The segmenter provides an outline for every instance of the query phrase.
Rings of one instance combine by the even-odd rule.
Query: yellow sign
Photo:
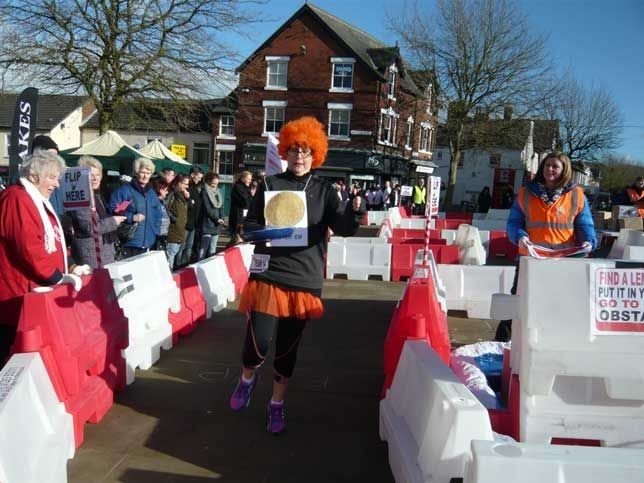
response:
[[[172,144],[170,147],[172,152],[185,160],[186,159],[187,151],[187,146],[182,144]]]

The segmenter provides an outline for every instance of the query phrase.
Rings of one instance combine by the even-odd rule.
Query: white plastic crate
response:
[[[462,478],[472,439],[492,439],[492,432],[487,411],[468,389],[463,385],[426,342],[407,340],[404,345],[391,387],[380,404],[380,436],[389,444],[389,462],[396,481],[421,481],[441,483],[449,483],[451,478]]]
[[[466,474],[463,483],[493,483],[510,482],[533,483],[644,483],[644,451],[636,449],[627,449],[553,445],[549,446],[519,443],[505,443],[477,440],[472,442],[472,459],[468,461]]]
[[[72,415],[66,412],[64,404],[59,401],[39,353],[24,353],[13,355],[0,372],[0,482],[5,483],[39,483],[43,482],[62,483],[67,482],[67,460],[74,456],[75,448]]]

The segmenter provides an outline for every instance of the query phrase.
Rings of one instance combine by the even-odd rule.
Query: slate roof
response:
[[[398,47],[388,46],[371,35],[322,9],[308,2],[299,9],[246,59],[236,70],[238,72],[244,68],[257,52],[261,50],[282,32],[292,21],[306,13],[310,14],[319,21],[322,26],[326,28],[328,32],[349,50],[355,53],[357,59],[382,80],[387,81],[384,72],[395,60],[402,70],[401,75],[402,87],[416,95],[420,95],[421,92],[410,77],[406,75]]]
[[[56,126],[74,110],[83,105],[88,98],[84,96],[72,96],[41,94],[38,97],[38,117],[36,127],[39,130],[50,130]],[[0,94],[0,128],[10,128],[12,124],[15,107],[19,94],[15,93],[13,94]]]
[[[480,148],[484,149],[503,148],[521,151],[524,147],[529,133],[530,119],[513,119],[509,120],[499,119],[490,119],[485,121],[471,122],[465,129],[464,149]],[[534,120],[533,142],[535,152],[542,152],[551,151],[553,139],[558,140],[558,120]],[[445,126],[441,124],[437,130],[436,146],[448,146]]]

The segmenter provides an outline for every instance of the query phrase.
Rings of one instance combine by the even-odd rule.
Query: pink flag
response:
[[[115,207],[114,212],[117,213],[124,213],[125,211],[131,203],[133,201],[129,200],[124,200],[124,201],[120,203]]]

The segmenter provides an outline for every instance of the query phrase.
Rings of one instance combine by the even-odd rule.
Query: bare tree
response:
[[[402,14],[388,15],[389,24],[394,32],[402,39],[403,47],[412,62],[421,69],[435,70],[438,81],[438,90],[443,106],[448,108],[446,131],[451,153],[450,173],[445,203],[451,205],[457,174],[457,170],[464,144],[466,124],[471,124],[473,115],[478,112],[496,113],[506,104],[513,104],[516,114],[521,115],[531,111],[544,94],[543,87],[549,72],[544,49],[545,38],[531,29],[517,2],[513,0],[437,0],[437,11],[434,17],[416,3],[405,7]]]
[[[555,98],[556,102],[552,108],[552,116],[560,121],[560,135],[564,152],[573,159],[594,159],[618,147],[620,143],[622,116],[616,103],[608,91],[601,87],[592,87],[587,89],[571,76],[567,75],[562,81],[561,88]]]
[[[19,66],[24,79],[31,85],[65,94],[86,94],[96,105],[101,133],[110,128],[115,111],[127,100],[150,98],[179,100],[206,94],[216,83],[228,81],[237,58],[234,51],[223,41],[222,34],[233,32],[243,35],[242,28],[254,20],[254,16],[244,10],[245,4],[263,3],[249,0],[0,0],[0,16],[2,23],[0,42],[0,66]],[[186,106],[185,102],[172,103],[164,102],[165,106],[171,105]]]

